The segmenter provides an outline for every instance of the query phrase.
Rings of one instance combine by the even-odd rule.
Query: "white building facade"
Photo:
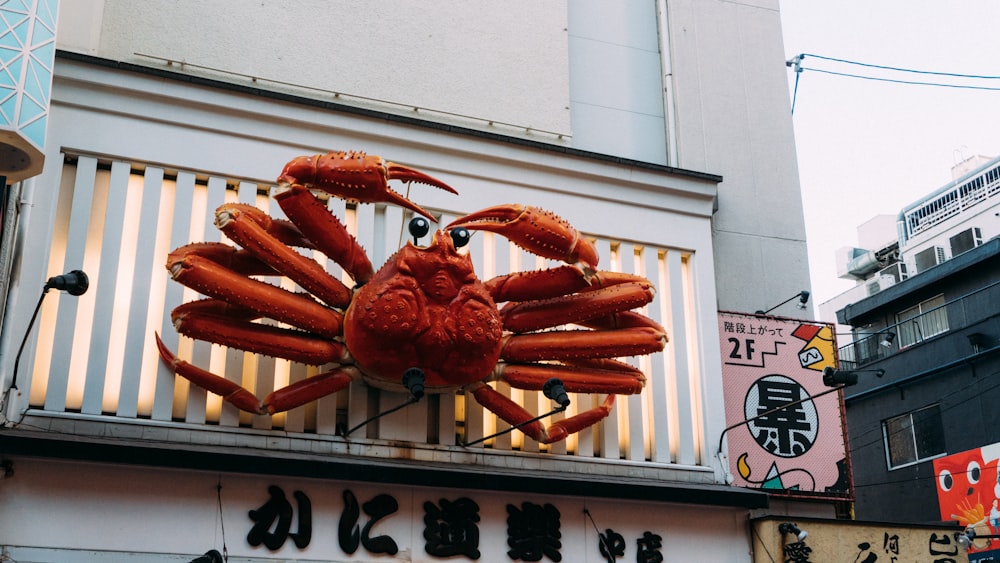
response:
[[[724,423],[717,310],[759,310],[809,285],[777,2],[516,3],[493,6],[391,2],[361,8],[344,2],[258,3],[93,1],[62,3],[44,171],[16,186],[19,208],[6,296],[0,350],[4,399],[0,451],[7,478],[0,481],[0,544],[13,561],[188,561],[213,549],[235,561],[531,560],[604,561],[602,545],[623,561],[752,560],[747,513],[768,504],[762,493],[728,487],[718,446]],[[646,276],[658,290],[645,312],[668,331],[666,350],[634,362],[647,376],[642,394],[619,397],[610,417],[560,443],[541,445],[515,431],[490,438],[505,426],[467,394],[435,395],[365,425],[366,420],[406,402],[405,394],[374,390],[361,383],[280,415],[248,415],[172,373],[158,358],[154,332],[185,359],[239,383],[258,396],[316,374],[318,369],[181,338],[171,326],[170,309],[197,296],[170,280],[163,266],[168,251],[189,242],[225,240],[212,223],[212,211],[223,202],[244,202],[281,217],[272,197],[279,172],[291,158],[330,150],[362,150],[423,171],[452,185],[459,195],[415,184],[405,195],[446,223],[469,212],[504,203],[524,203],[555,211],[596,244],[602,268]],[[393,205],[347,203],[331,197],[328,205],[350,228],[378,268],[405,240],[409,212]],[[471,251],[479,278],[552,265],[496,236],[474,236]],[[88,272],[90,289],[78,298],[58,291],[40,295],[46,279],[76,269]],[[542,394],[496,384],[499,391],[539,416],[552,408]],[[604,395],[575,393],[566,416],[600,404]]]

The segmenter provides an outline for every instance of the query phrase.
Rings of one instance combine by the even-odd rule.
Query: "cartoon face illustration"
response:
[[[937,489],[940,514],[942,521],[957,520],[962,526],[974,526],[986,522],[989,508],[1000,495],[1000,484],[998,484],[998,459],[984,460],[982,448],[975,449],[937,459],[933,463]]]

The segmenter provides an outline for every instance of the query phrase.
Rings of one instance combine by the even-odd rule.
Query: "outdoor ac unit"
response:
[[[954,257],[972,249],[982,244],[982,236],[980,228],[974,227],[961,232],[949,238],[951,250],[951,256]]]
[[[891,278],[892,281],[889,285],[905,280],[908,276],[905,263],[899,262],[887,267],[879,271],[876,277],[880,279],[887,277]],[[887,282],[881,282],[884,287]]]
[[[917,273],[921,273],[932,267],[937,265],[945,261],[944,248],[933,246],[918,252],[914,256],[915,269]]]

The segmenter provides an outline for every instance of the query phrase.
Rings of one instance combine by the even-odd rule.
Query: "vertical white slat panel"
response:
[[[600,425],[599,431],[600,435],[600,456],[606,459],[620,459],[621,455],[619,434],[621,430],[618,418],[618,414],[621,404],[616,404],[615,409]],[[596,242],[600,263],[605,265],[609,270],[616,271],[620,268],[620,264],[616,257],[612,257],[611,242],[606,239],[598,239]],[[604,401],[605,395],[597,396],[597,401]],[[616,397],[616,403],[620,402]]]
[[[254,354],[247,354],[244,361],[250,364],[250,368],[255,374],[252,387],[247,381],[247,388],[252,390],[261,402],[275,387],[275,375],[276,363],[275,358],[267,356]],[[266,213],[270,213],[269,205],[270,201],[266,198],[259,195],[262,187],[252,181],[242,181],[239,185],[238,193],[239,201],[256,207]],[[252,428],[266,430],[273,427],[272,415],[264,414],[252,416]],[[260,280],[271,285],[279,286],[283,281],[277,276],[265,276]],[[278,323],[270,319],[262,319],[263,324],[274,325]]]
[[[280,359],[275,361],[275,373],[274,390],[276,391],[293,383],[300,381],[306,377],[307,369],[306,365]],[[306,414],[308,406],[304,405],[273,417],[274,426],[279,426],[286,431],[295,432],[302,432],[305,426]],[[287,220],[285,213],[273,198],[276,188],[270,187],[267,192],[268,205],[267,210],[270,216],[276,220]],[[281,287],[291,292],[302,292],[301,287],[286,277],[281,279]],[[311,257],[309,251],[299,248],[294,249],[301,254]]]
[[[375,206],[368,204],[358,204],[356,211],[356,231],[355,236],[362,247],[368,251],[374,267],[378,269],[385,260],[384,256],[373,253],[372,249],[376,248],[375,215]],[[347,427],[352,428],[377,413],[368,411],[368,398],[369,388],[362,382],[356,381],[351,383],[349,390]],[[362,428],[355,432],[359,436],[365,436],[366,430]]]
[[[315,405],[316,415],[316,433],[323,435],[332,435],[336,433],[338,396],[346,395],[349,391],[345,390],[332,395],[318,399]],[[333,216],[343,223],[345,219],[346,204],[344,200],[332,196],[327,203],[327,207]],[[341,267],[331,260],[326,259],[326,270],[333,276],[342,281],[350,287],[354,286],[354,281],[347,278]],[[331,364],[319,368],[319,373],[328,371],[336,366]]]
[[[674,389],[676,400],[674,407],[677,412],[678,439],[677,450],[677,463],[690,465],[695,463],[694,425],[694,413],[692,409],[691,369],[689,355],[689,340],[692,336],[687,331],[686,320],[689,314],[685,288],[686,283],[681,253],[672,251],[667,254],[667,268],[670,281],[670,299],[672,327],[673,332],[672,347],[675,374]]]
[[[163,169],[148,167],[144,173],[134,265],[131,278],[130,303],[125,340],[125,354],[122,372],[122,380],[117,415],[126,418],[135,418],[140,412],[140,401],[142,401],[144,414],[150,414],[152,399],[152,382],[143,382],[143,354],[146,347],[144,342],[151,337],[146,332],[148,310],[145,305],[149,302],[150,275],[159,261],[154,253],[163,175]],[[143,397],[142,392],[149,393],[148,397]]]
[[[158,371],[162,363],[152,335],[162,328],[165,315],[165,296],[168,279],[162,266],[162,257],[169,253],[176,187],[174,178],[163,178],[160,187],[160,199],[157,206],[159,214],[153,245],[149,251],[153,259],[150,264],[150,269],[145,274],[149,284],[148,296],[145,306],[147,310],[147,325],[144,332],[147,336],[144,344],[141,383],[150,387],[144,392],[140,386],[140,407],[147,396],[150,403],[148,410],[139,412],[155,418],[158,407],[160,420],[170,420],[173,406],[172,379],[158,376]]]
[[[687,315],[685,319],[685,331],[688,336],[688,367],[692,416],[693,463],[701,465],[706,464],[711,464],[711,458],[706,458],[706,453],[703,381],[703,367],[700,361],[701,356],[700,349],[703,331],[699,325],[695,295],[695,270],[693,264],[694,254],[684,253],[681,259],[684,286],[685,308]],[[715,321],[709,326],[715,327]]]
[[[24,362],[14,374],[12,383],[16,383],[20,389],[28,390],[27,405],[34,407],[44,407],[53,351],[55,344],[54,336],[57,324],[59,293],[57,292],[41,304],[33,337],[29,337],[25,349]],[[58,191],[48,263],[45,267],[45,273],[52,275],[60,273],[65,261],[66,242],[68,235],[73,195],[73,187],[76,181],[77,167],[74,163],[67,163],[64,158]],[[19,408],[18,401],[11,406]],[[16,395],[10,398],[15,399],[20,398]],[[33,357],[33,361],[27,361]]]
[[[567,437],[567,439],[543,446],[543,451],[553,454],[560,455],[565,455],[568,450],[568,443],[571,437]],[[551,260],[535,255],[534,270],[545,270],[560,266],[564,263],[560,261]],[[570,412],[576,412],[570,409],[575,406],[572,402],[575,400],[571,397],[571,404],[565,411],[554,414],[543,420],[547,427],[571,416]],[[540,413],[546,413],[556,408],[557,404],[549,399],[541,392],[536,392],[538,398],[539,410]],[[569,328],[579,328],[577,327],[566,327]]]
[[[75,269],[82,268],[86,249],[87,235],[92,206],[97,160],[89,157],[80,157],[77,166],[63,266],[53,276]],[[52,352],[44,406],[45,410],[62,412],[66,409],[67,390],[73,347],[68,345],[54,345]],[[76,318],[79,299],[86,296],[93,301],[94,293],[76,298],[64,293],[59,296],[57,314],[57,321],[53,342],[58,343],[72,343],[76,331]]]
[[[513,395],[521,395],[521,405],[534,417],[551,409],[540,410],[539,401],[549,402],[540,392],[527,390],[512,391]],[[537,269],[536,254],[523,250],[513,245],[511,251],[517,255],[517,271],[531,271]],[[518,430],[517,432],[522,441],[521,451],[530,452],[536,452],[540,451],[540,443]],[[546,426],[552,423],[551,417],[540,421]]]
[[[651,461],[661,463],[671,462],[670,437],[672,414],[667,402],[668,386],[666,371],[666,356],[670,351],[669,342],[673,340],[674,334],[667,328],[668,346],[665,351],[652,357],[647,375],[645,394],[649,396],[652,441]],[[662,266],[660,252],[653,249],[647,249],[643,256],[645,267],[645,276],[653,282],[657,289],[657,296],[648,308],[648,316],[662,325],[667,325],[663,313],[670,296],[668,280],[663,277],[665,270]]]
[[[88,362],[83,404],[81,411],[85,414],[100,414],[104,409],[106,375],[109,369],[108,358],[110,339],[113,333],[112,324],[122,240],[130,166],[127,162],[116,161],[111,164],[111,169],[106,206],[98,277],[91,277],[92,286],[90,290],[95,292],[95,306],[91,331],[91,351]],[[115,385],[120,381],[120,377],[115,380]]]
[[[439,395],[436,399],[437,403],[435,408],[436,420],[431,419],[428,423],[430,428],[436,427],[437,443],[444,445],[454,445],[456,433],[456,401],[454,392]],[[437,225],[431,224],[432,230],[442,228],[457,217],[447,214],[441,214]],[[402,236],[408,236],[408,221],[417,215],[407,211]],[[428,236],[432,235],[431,231]]]
[[[214,177],[208,179],[208,185],[205,196],[204,215],[192,216],[188,242],[221,242],[222,234],[215,226],[215,210],[227,200],[226,179]],[[176,377],[174,384],[174,416],[192,424],[202,424],[207,420],[208,392],[196,385],[192,385],[182,377]],[[187,342],[191,351],[190,362],[194,365],[207,370],[216,369],[212,362],[212,358],[216,345],[198,340]],[[239,421],[239,412],[234,406],[223,402],[219,416],[219,425],[224,426],[235,426]],[[242,383],[242,370],[243,352],[233,352],[235,368],[239,375],[232,379],[227,371],[226,378]],[[182,302],[196,301],[205,297],[192,290],[184,290]]]
[[[493,234],[493,269],[494,275],[503,275],[512,272],[511,266],[512,256],[516,256],[517,249],[501,236]],[[491,412],[486,411],[487,421],[485,428],[486,435],[507,429],[511,426]],[[512,449],[512,437],[510,431],[494,439],[493,444],[494,449],[506,451]],[[501,381],[493,384],[497,391],[510,398],[511,394],[510,385]]]
[[[648,413],[645,408],[645,396],[648,392],[645,388],[639,394],[621,397],[619,403],[627,405],[627,425],[628,448],[625,453],[627,459],[634,461],[646,461],[649,442],[647,430]],[[622,272],[643,275],[642,269],[637,263],[637,253],[641,253],[643,249],[632,244],[622,243],[620,247],[620,259]],[[630,359],[628,363],[641,369],[649,363],[648,357]],[[641,313],[648,313],[644,308]]]
[[[189,172],[179,172],[174,183],[174,202],[173,211],[170,216],[172,221],[170,233],[169,248],[172,250],[187,243],[191,227],[191,212],[193,204],[195,184],[195,176]],[[157,361],[155,395],[152,416],[153,420],[170,421],[174,415],[175,375],[171,369],[161,361]],[[183,294],[183,286],[171,280],[165,285],[164,304],[159,331],[161,337],[170,349],[176,352],[179,345],[179,338],[171,323],[170,310],[180,304]],[[196,405],[193,413],[189,411],[188,422],[204,423],[204,401],[198,409]],[[154,276],[167,277],[167,272],[162,266],[167,256],[159,255],[155,257]]]
[[[491,233],[473,231],[469,246],[470,256],[475,270],[480,280],[485,281],[495,276],[495,267],[492,260],[487,258],[487,252],[492,257],[494,250],[494,239]],[[472,393],[464,393],[460,398],[464,412],[463,433],[465,443],[481,439],[485,436],[484,428],[485,416],[492,416],[475,399]],[[441,436],[445,435],[447,422],[443,408],[446,401],[442,400]],[[442,217],[441,223],[446,224],[455,218],[450,216],[446,218]]]
[[[196,340],[192,346],[192,363],[207,369],[233,382],[243,384],[242,365],[244,353],[236,349]],[[207,182],[206,193],[205,214],[197,219],[201,221],[201,238],[197,239],[207,242],[223,242],[222,234],[214,224],[216,209],[227,202],[236,200],[236,193],[228,189],[227,179],[219,177],[210,177]],[[240,424],[241,412],[234,406],[214,395],[210,398],[205,390],[197,386],[189,385],[187,393],[188,412],[191,413],[195,405],[204,403],[207,411],[212,404],[214,416],[214,405],[218,404],[218,424],[223,427],[234,427]],[[202,298],[192,291],[185,291],[191,296],[184,301]],[[178,384],[186,384],[186,380],[179,378]],[[206,412],[206,420],[210,413]]]

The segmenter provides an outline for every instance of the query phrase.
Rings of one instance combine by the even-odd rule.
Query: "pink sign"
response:
[[[734,485],[791,494],[804,493],[842,498],[851,492],[840,394],[823,384],[823,368],[836,367],[836,344],[832,325],[791,319],[735,313],[720,313],[719,322],[727,429],[725,436]]]

